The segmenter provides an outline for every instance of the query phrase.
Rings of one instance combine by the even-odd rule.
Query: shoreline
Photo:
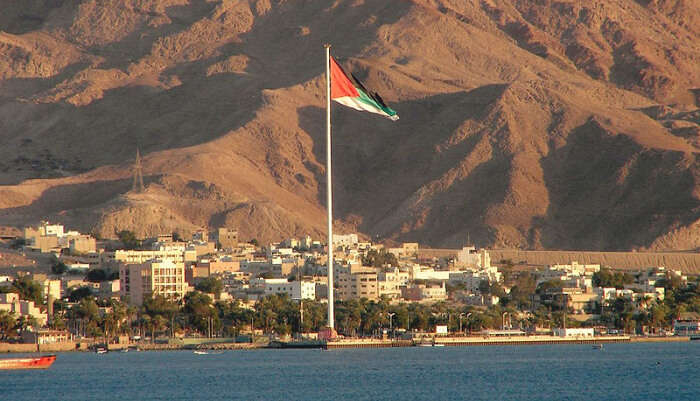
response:
[[[302,348],[342,349],[357,348],[378,348],[444,346],[454,347],[461,346],[534,345],[557,345],[619,343],[651,343],[690,342],[690,337],[679,336],[655,337],[629,336],[614,336],[580,337],[566,338],[550,336],[530,336],[498,337],[467,336],[463,337],[424,337],[423,339],[405,340],[377,339],[341,339],[333,341],[309,341],[293,342],[273,341],[269,343],[216,343],[192,345],[143,343],[115,344],[109,344],[106,348],[113,352],[120,352],[125,349],[132,351],[178,351],[211,350],[218,351],[227,350],[279,349]],[[63,343],[39,345],[29,344],[0,343],[0,354],[64,352],[94,352],[92,343],[67,342]]]

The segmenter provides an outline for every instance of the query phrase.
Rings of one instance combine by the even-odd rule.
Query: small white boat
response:
[[[598,350],[602,350],[603,348],[603,344],[594,344],[593,343],[592,348]]]
[[[194,350],[193,353],[199,355],[208,355],[209,353],[210,352],[199,350]]]

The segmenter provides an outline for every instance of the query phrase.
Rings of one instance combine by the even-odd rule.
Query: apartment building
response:
[[[379,298],[379,292],[377,272],[375,268],[361,267],[349,267],[351,268],[338,269],[335,282],[335,296],[340,300],[344,300],[366,298],[371,300],[375,300]]]
[[[120,266],[120,295],[127,298],[132,305],[142,305],[144,299],[148,296],[161,295],[168,298],[177,299],[183,298],[188,288],[185,278],[185,268],[183,262],[177,262],[167,259],[155,259],[138,264],[129,264]]]

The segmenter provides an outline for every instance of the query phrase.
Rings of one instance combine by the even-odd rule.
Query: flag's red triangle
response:
[[[360,96],[357,90],[349,78],[335,60],[331,56],[330,61],[331,85],[331,99],[334,99],[342,97],[358,97]]]

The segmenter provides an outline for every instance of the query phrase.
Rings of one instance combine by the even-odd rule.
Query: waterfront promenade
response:
[[[246,343],[220,342],[204,343],[196,345],[144,343],[116,344],[109,344],[109,350],[116,351],[126,348],[137,348],[143,351],[170,351],[194,349],[225,350],[246,350],[266,348],[278,349],[283,348],[313,348],[336,349],[363,348],[381,348],[427,346],[479,346],[502,345],[546,345],[587,344],[643,342],[687,342],[690,338],[681,336],[661,337],[627,336],[628,335],[610,336],[580,337],[562,337],[541,335],[500,337],[474,336],[462,336],[436,337],[427,335],[413,340],[386,339],[343,338],[330,341],[290,342],[266,342]],[[66,342],[59,344],[47,344],[40,347],[40,352],[91,351],[90,347],[85,343]],[[36,352],[38,347],[34,344],[14,344],[0,343],[0,353],[18,353]]]
[[[343,339],[327,342],[326,349],[359,348],[380,348],[397,347],[420,346],[477,346],[500,345],[525,345],[558,344],[586,344],[609,343],[616,343],[631,342],[631,337],[625,336],[569,337],[565,338],[553,336],[522,336],[500,337],[472,336],[464,336],[460,337],[423,337],[422,339],[406,340],[376,339]]]

